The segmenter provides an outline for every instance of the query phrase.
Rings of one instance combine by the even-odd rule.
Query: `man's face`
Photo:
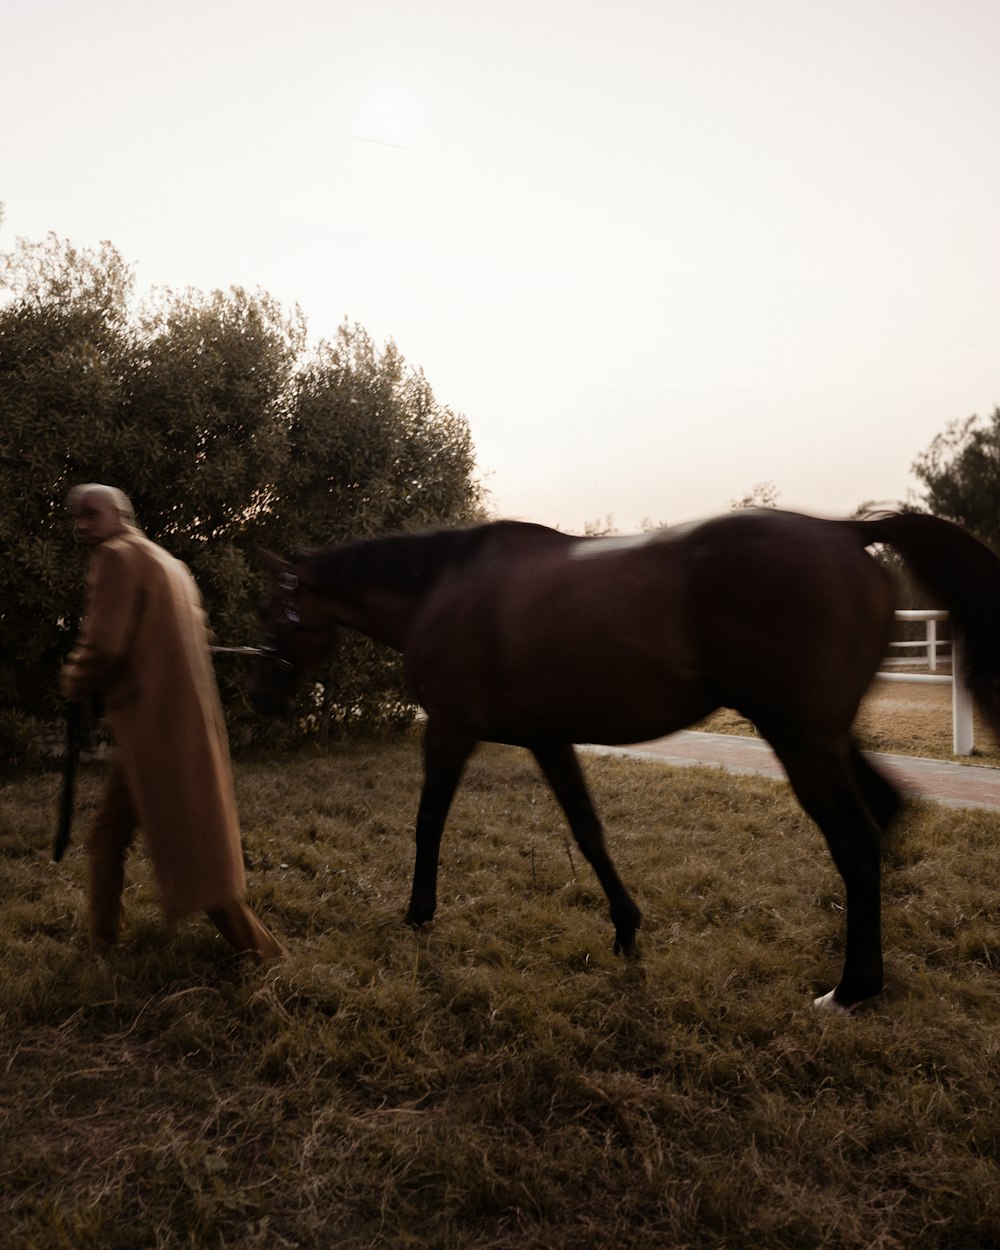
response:
[[[86,494],[80,501],[74,519],[77,537],[82,544],[94,548],[121,531],[123,527],[117,509],[111,500],[99,494]]]

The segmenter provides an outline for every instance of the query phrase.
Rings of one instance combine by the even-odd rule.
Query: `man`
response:
[[[199,593],[187,567],[147,539],[135,526],[131,504],[121,490],[89,483],[70,491],[69,505],[80,541],[92,550],[83,628],[60,677],[63,694],[73,702],[99,691],[119,748],[87,840],[89,864],[88,918],[91,941],[99,948],[115,943],[121,924],[125,858],[138,825],[143,829],[167,924],[203,909],[235,951],[263,960],[284,955],[282,946],[245,906],[245,877],[227,741],[208,643],[207,627]]]

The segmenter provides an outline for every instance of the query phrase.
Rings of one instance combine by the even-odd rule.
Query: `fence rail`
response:
[[[941,610],[896,610],[895,619],[903,621],[922,621],[926,623],[926,634],[924,640],[906,641],[894,641],[889,645],[894,648],[920,648],[925,651],[929,673],[891,672],[884,668],[875,675],[881,680],[921,684],[949,684],[952,689],[952,711],[953,753],[957,755],[969,755],[973,753],[974,742],[972,700],[962,676],[963,670],[960,645],[957,641],[940,640],[937,636],[937,621],[948,620],[948,612]],[[939,648],[950,648],[952,675],[937,674]],[[883,661],[884,665],[913,664],[913,658],[889,656]]]

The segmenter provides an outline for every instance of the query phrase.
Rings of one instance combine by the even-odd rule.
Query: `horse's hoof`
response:
[[[636,908],[633,913],[628,915],[625,920],[620,923],[614,923],[614,916],[612,920],[615,928],[614,954],[626,957],[634,956],[636,952],[636,941],[641,922],[641,914]]]
[[[845,1006],[836,1000],[835,995],[835,991],[831,990],[830,992],[815,999],[813,1005],[815,1009],[845,1016],[849,1016],[853,1009]]]

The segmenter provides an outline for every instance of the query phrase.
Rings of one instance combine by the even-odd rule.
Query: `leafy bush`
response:
[[[52,236],[0,257],[0,285],[9,295],[0,312],[0,449],[4,486],[0,533],[8,574],[7,594],[0,607],[0,701],[15,714],[0,725],[0,759],[18,758],[28,717],[50,720],[58,713],[57,672],[79,626],[85,558],[74,542],[64,498],[73,484],[96,480],[124,488],[147,535],[188,564],[200,585],[217,638],[230,644],[257,640],[256,607],[263,587],[257,548],[309,545],[406,526],[458,523],[475,515],[481,502],[466,419],[437,403],[422,373],[409,367],[392,342],[380,352],[360,325],[341,325],[334,341],[309,348],[302,314],[289,314],[267,293],[163,291],[136,308],[132,273],[110,243],[88,252]],[[325,681],[327,703],[352,707],[361,722],[381,721],[403,689],[398,664],[364,644]],[[239,665],[220,667],[224,703],[234,725],[247,715]]]

